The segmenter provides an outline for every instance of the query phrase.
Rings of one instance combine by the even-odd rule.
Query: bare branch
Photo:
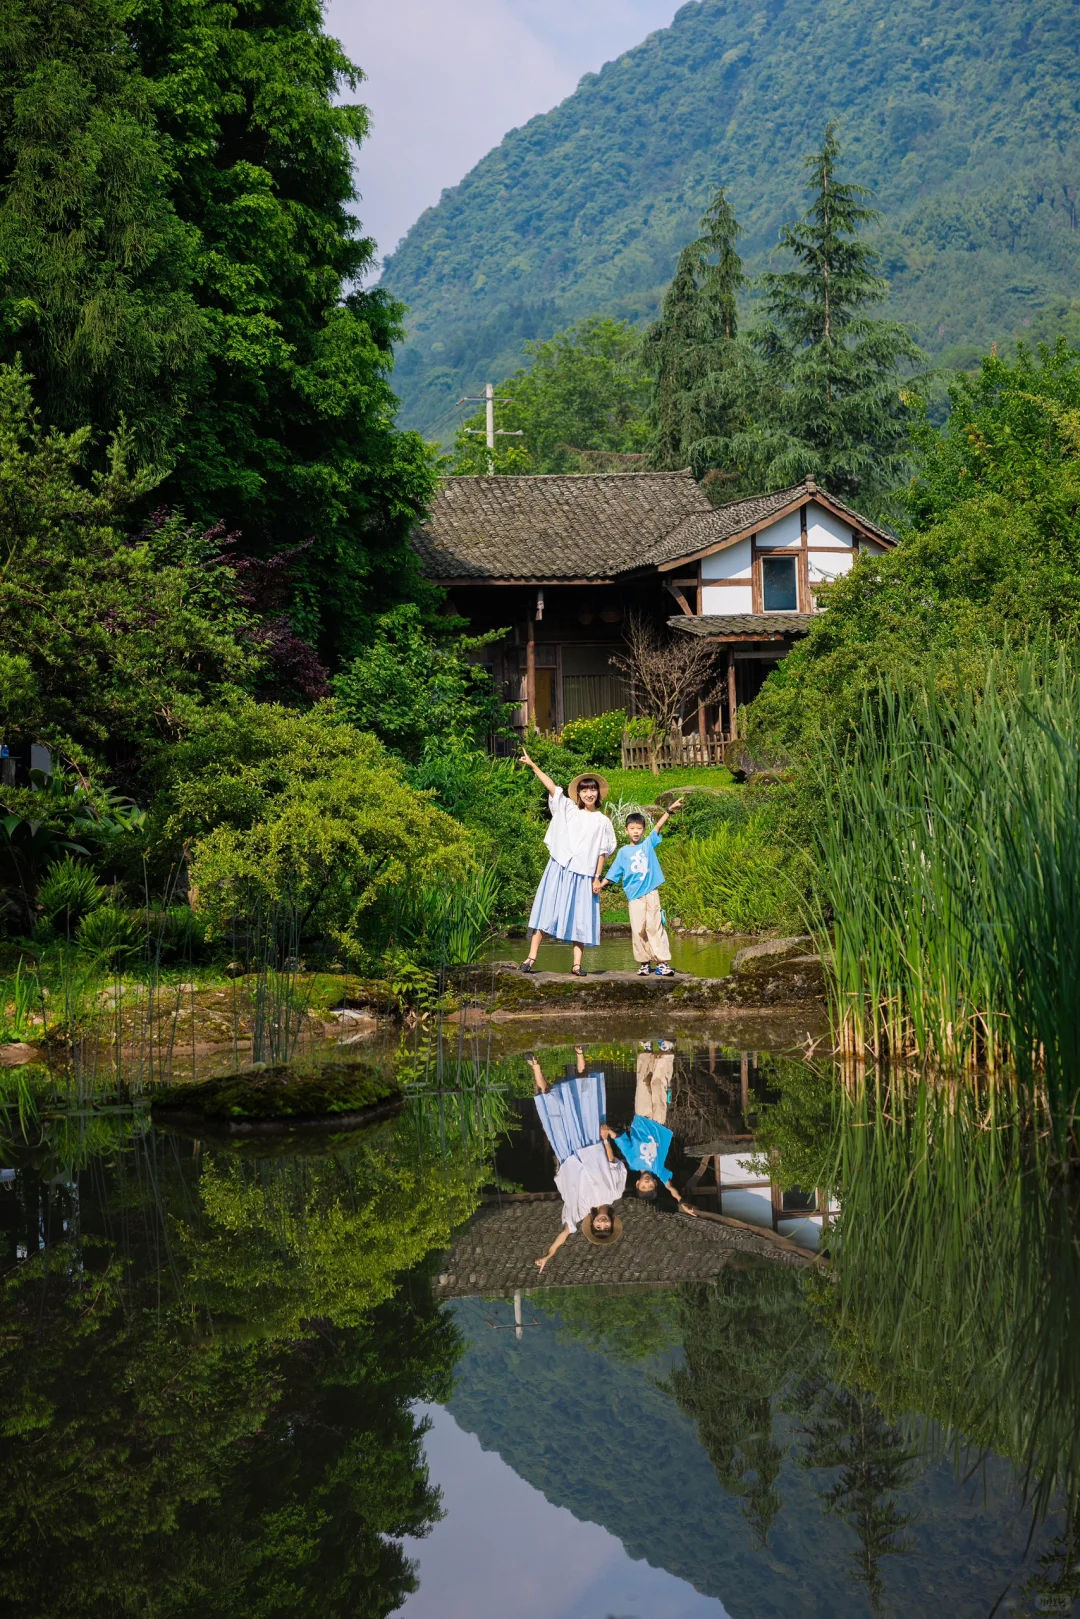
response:
[[[689,634],[662,636],[652,621],[636,613],[629,616],[625,630],[627,652],[611,657],[610,662],[627,676],[636,692],[639,703],[653,723],[656,733],[663,738],[679,727],[688,702],[714,704],[720,698],[719,647]]]

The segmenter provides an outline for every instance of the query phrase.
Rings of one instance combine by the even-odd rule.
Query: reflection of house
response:
[[[451,605],[478,631],[506,627],[507,637],[491,651],[493,676],[521,703],[519,723],[555,730],[571,719],[625,705],[630,694],[610,659],[620,648],[624,621],[635,611],[715,641],[726,650],[728,675],[720,711],[692,718],[731,736],[738,705],[755,696],[768,669],[784,656],[820,605],[819,590],[851,567],[859,552],[878,554],[895,543],[889,534],[810,482],[774,493],[713,507],[688,472],[588,476],[464,477],[446,479],[414,541],[426,575],[449,590]]]

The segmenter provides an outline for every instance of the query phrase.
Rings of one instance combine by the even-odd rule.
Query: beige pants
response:
[[[656,960],[670,963],[671,955],[669,939],[662,920],[662,908],[658,890],[654,889],[644,897],[628,901],[634,958],[639,963]]]
[[[641,1052],[637,1057],[635,1098],[634,1107],[635,1114],[649,1118],[661,1125],[666,1124],[667,1112],[667,1096],[672,1081],[675,1057],[673,1053],[663,1053]]]

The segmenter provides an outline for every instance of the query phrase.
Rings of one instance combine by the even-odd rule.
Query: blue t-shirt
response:
[[[666,1159],[674,1134],[666,1127],[647,1117],[635,1114],[629,1131],[616,1138],[616,1144],[630,1168],[651,1173],[667,1184],[671,1179],[671,1170],[666,1167]]]
[[[653,891],[664,882],[664,876],[655,852],[656,847],[662,840],[661,833],[653,831],[636,844],[628,844],[619,849],[612,864],[605,874],[608,881],[622,884],[627,899],[638,899]]]

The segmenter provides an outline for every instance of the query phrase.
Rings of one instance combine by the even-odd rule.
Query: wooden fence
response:
[[[714,733],[707,734],[703,737],[697,733],[686,735],[673,734],[656,746],[656,761],[661,768],[718,765],[725,764],[725,750],[733,745]],[[650,769],[652,765],[652,748],[647,740],[629,737],[624,732],[621,747],[622,769]]]

